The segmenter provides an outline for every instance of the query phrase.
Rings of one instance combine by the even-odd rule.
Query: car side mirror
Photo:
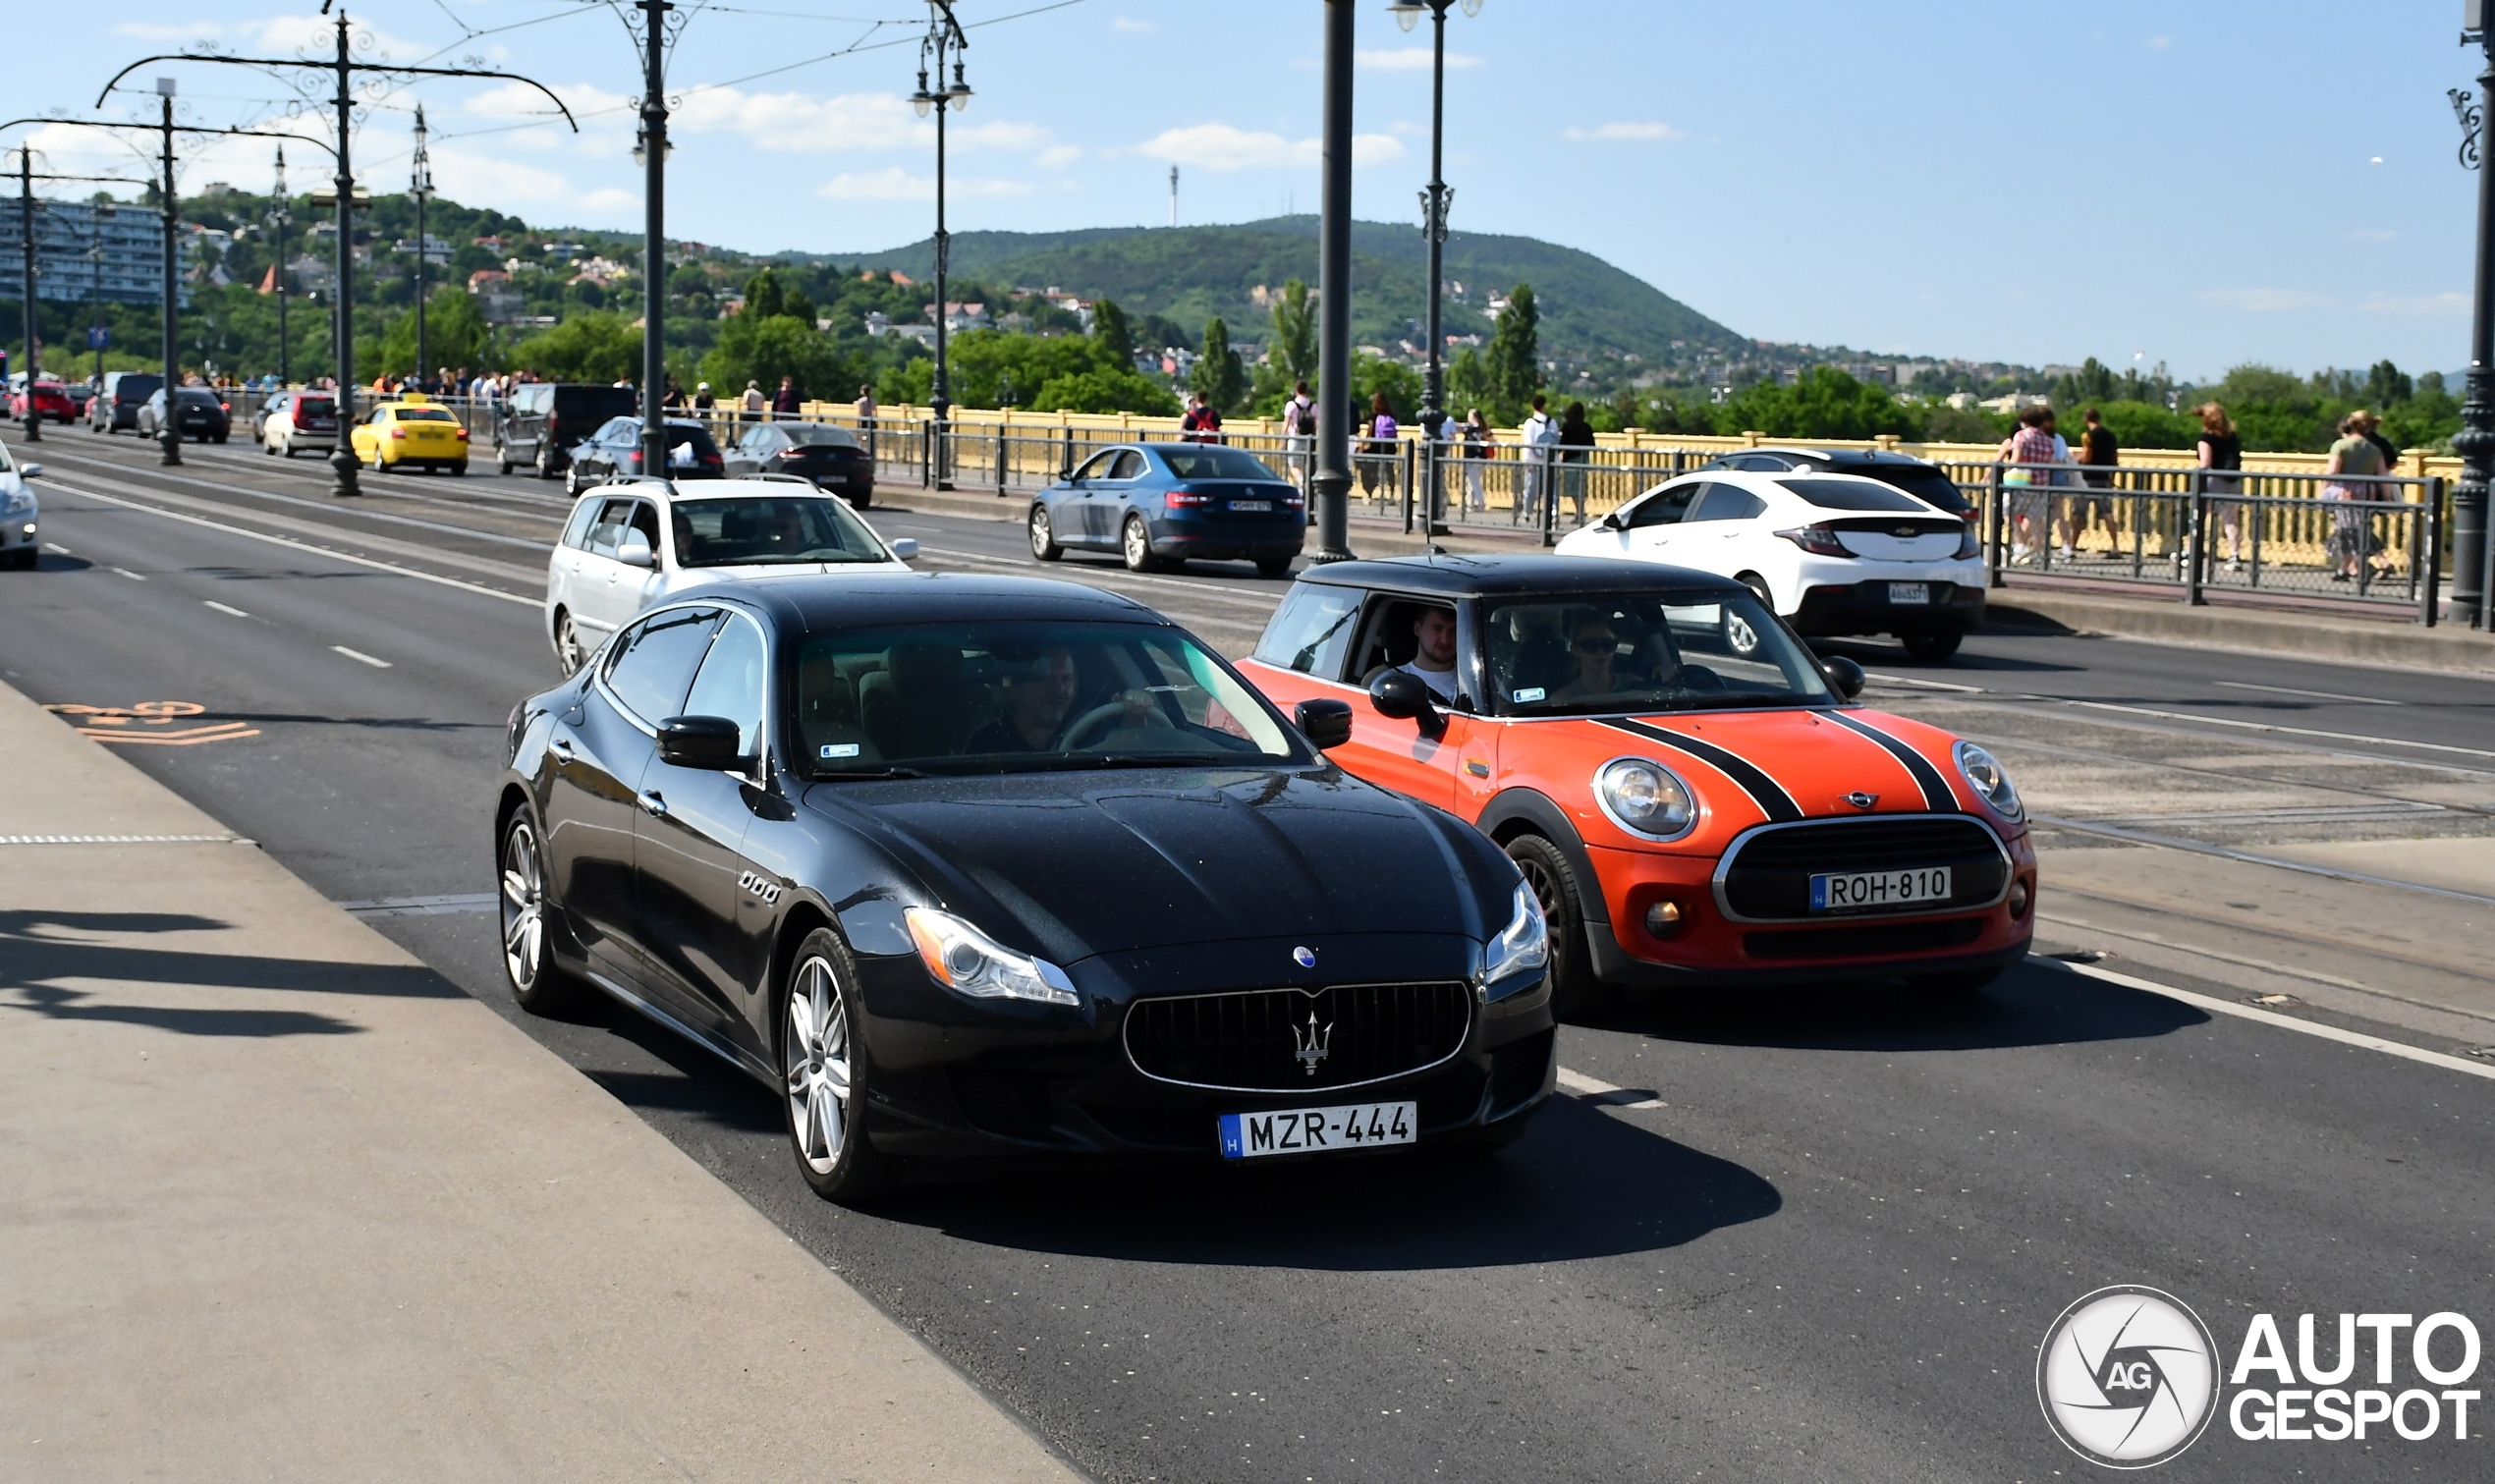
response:
[[[657,733],[660,759],[673,766],[707,771],[726,771],[740,767],[747,760],[739,750],[740,727],[733,719],[712,716],[678,716],[663,721]]]
[[[1866,677],[1860,666],[1850,657],[1832,656],[1819,659],[1819,668],[1830,685],[1847,700],[1855,699],[1864,687]]]
[[[1310,742],[1322,751],[1347,743],[1352,738],[1354,713],[1349,703],[1338,699],[1319,698],[1299,702],[1294,711],[1295,724]]]
[[[904,561],[915,559],[919,555],[920,547],[918,541],[914,538],[900,537],[887,542],[888,548],[896,559]]]
[[[32,478],[41,476],[44,472],[44,466],[39,463],[30,463],[21,466],[19,471],[22,478]]]
[[[1604,515],[1597,523],[1602,528],[1613,530],[1626,529],[1619,511],[1614,511]]]
[[[643,569],[654,569],[656,563],[654,553],[645,534],[637,528],[627,531],[620,540],[617,554],[618,560],[629,566]]]
[[[1428,686],[1416,676],[1402,670],[1389,670],[1376,675],[1369,684],[1368,692],[1374,709],[1383,717],[1414,720],[1420,734],[1433,742],[1444,735],[1448,723]]]

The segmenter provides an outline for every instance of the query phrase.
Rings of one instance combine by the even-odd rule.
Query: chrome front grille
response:
[[[1717,867],[1715,881],[1719,907],[1734,920],[1754,922],[1825,920],[1844,916],[1924,914],[1986,907],[2000,900],[2009,883],[2011,861],[1999,838],[1981,821],[1966,815],[1918,814],[1809,821],[1758,827],[1738,837]],[[1950,899],[1896,907],[1814,913],[1809,909],[1812,875],[1885,871],[1942,866],[1952,868]]]

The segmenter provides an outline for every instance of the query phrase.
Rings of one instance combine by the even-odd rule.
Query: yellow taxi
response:
[[[405,467],[443,468],[463,476],[468,470],[470,435],[453,412],[420,394],[410,393],[377,405],[351,429],[351,447],[358,460],[372,469],[389,473]]]

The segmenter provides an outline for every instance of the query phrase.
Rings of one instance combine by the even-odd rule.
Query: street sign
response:
[[[87,348],[92,351],[98,351],[108,348],[110,341],[109,328],[104,326],[90,326],[86,333]]]

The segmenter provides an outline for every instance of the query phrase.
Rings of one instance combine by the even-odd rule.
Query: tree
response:
[[[378,370],[390,375],[425,374],[437,366],[486,368],[488,361],[489,329],[468,294],[455,286],[442,285],[427,300],[425,352],[431,367],[416,364],[416,318],[413,308],[393,321],[378,347]]]
[[[1225,321],[1217,316],[1208,321],[1204,333],[1201,353],[1191,377],[1191,389],[1203,395],[1207,403],[1217,412],[1229,412],[1237,407],[1246,394],[1247,378],[1242,357],[1232,347]]]
[[[527,338],[515,347],[512,359],[549,381],[610,383],[631,378],[639,366],[642,348],[641,331],[619,313],[587,310]]]
[[[1818,366],[1807,371],[1791,387],[1767,379],[1748,385],[1715,410],[1716,430],[1721,436],[1755,431],[1778,437],[1865,439],[1885,433],[1911,437],[1919,431],[1913,416],[1882,387],[1863,383],[1834,367]]]
[[[1115,365],[1132,369],[1135,345],[1131,324],[1124,310],[1113,302],[1104,298],[1095,302],[1092,338]]]
[[[718,343],[701,360],[700,379],[709,381],[723,397],[740,394],[748,380],[755,382],[767,393],[775,391],[783,375],[792,379],[802,397],[819,398],[833,395],[856,382],[833,345],[808,322],[784,314],[757,316],[748,309],[723,322]]]
[[[1483,358],[1475,349],[1468,347],[1459,352],[1448,370],[1449,412],[1460,419],[1474,410],[1481,409],[1494,421],[1503,420],[1496,388]]]
[[[784,312],[784,294],[779,281],[770,268],[763,268],[748,280],[745,292],[745,307],[743,312],[761,318],[776,316]]]
[[[1357,356],[1351,368],[1354,393],[1360,412],[1355,423],[1364,425],[1375,394],[1384,393],[1391,412],[1400,423],[1415,415],[1424,386],[1419,373],[1402,362],[1371,355]]]
[[[1520,420],[1541,379],[1538,343],[1538,309],[1530,284],[1519,283],[1511,293],[1509,304],[1498,316],[1488,349],[1487,358],[1493,401],[1500,422],[1511,423]]]
[[[1318,374],[1318,327],[1308,287],[1303,280],[1289,279],[1271,307],[1274,336],[1269,355],[1287,391],[1300,380],[1315,381]]]
[[[1132,363],[1120,370],[1097,365],[1077,374],[1057,376],[1042,384],[1029,403],[1034,410],[1096,412],[1131,412],[1155,415],[1173,415],[1181,411],[1176,398],[1157,383],[1133,370]]]
[[[2411,400],[2416,393],[2412,377],[2401,372],[2394,362],[2386,359],[2375,364],[2370,371],[2365,395],[2371,408],[2386,409]]]

